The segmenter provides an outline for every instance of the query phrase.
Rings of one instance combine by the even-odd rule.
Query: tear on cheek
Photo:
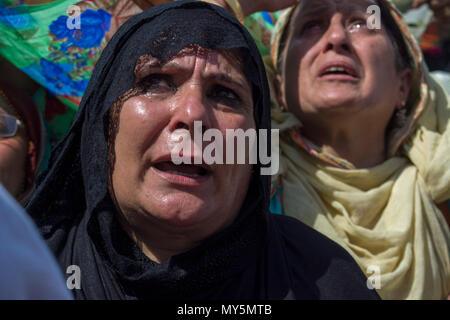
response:
[[[147,115],[148,112],[145,106],[145,105],[141,100],[137,99],[137,101],[135,103],[135,110],[136,114],[140,116],[144,116]]]

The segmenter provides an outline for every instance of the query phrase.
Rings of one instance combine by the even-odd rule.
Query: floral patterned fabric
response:
[[[34,5],[28,5],[19,1],[0,1],[0,54],[46,89],[39,90],[33,98],[44,116],[48,139],[46,155],[48,155],[50,146],[60,140],[65,134],[70,126],[80,101],[89,81],[93,69],[102,49],[106,45],[105,34],[110,30],[111,22],[111,14],[105,10],[96,8],[92,3],[82,3],[72,0],[62,0]],[[67,9],[72,5],[77,5],[85,10],[79,15],[80,22],[79,28],[69,29],[70,23]],[[46,168],[46,158],[42,166]]]
[[[0,0],[0,54],[43,87],[35,95],[34,99],[44,116],[50,144],[54,144],[64,136],[71,124],[96,63],[103,49],[116,30],[130,17],[142,11],[133,1],[113,0],[80,1],[72,0],[62,0],[54,1],[48,0],[32,1],[33,5],[28,4],[29,1],[20,1]],[[75,18],[73,9],[69,10],[70,6],[76,6],[79,16]]]
[[[4,7],[0,9],[0,29],[3,36],[0,41],[0,53],[16,66],[60,99],[70,107],[76,107],[80,101],[88,82],[94,65],[106,43],[105,34],[110,29],[111,19],[111,14],[102,9],[94,9],[88,8],[78,17],[80,22],[79,28],[69,29],[70,23],[67,9],[78,2],[73,0],[62,0],[54,2],[33,6],[21,4],[13,6],[0,2]]]

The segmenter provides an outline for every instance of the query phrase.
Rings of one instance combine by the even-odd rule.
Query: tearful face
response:
[[[396,105],[400,105],[402,76],[397,70],[395,60],[395,50],[384,25],[379,29],[372,29],[366,21],[372,15],[366,10],[377,2],[369,0],[328,0],[320,1],[304,0],[296,10],[291,19],[283,63],[284,94],[288,108],[300,119],[310,123],[319,118],[330,119],[335,116],[350,118],[362,116],[366,118],[380,119],[387,124]]]
[[[154,223],[165,226],[195,230],[195,236],[200,240],[231,224],[238,213],[247,193],[247,189],[251,178],[251,165],[189,164],[174,165],[171,155],[171,145],[174,132],[178,129],[184,129],[193,134],[195,121],[201,121],[201,130],[218,129],[225,138],[227,129],[244,129],[255,128],[253,113],[252,87],[244,74],[239,54],[234,51],[215,51],[203,49],[199,47],[188,47],[169,60],[164,62],[150,56],[142,56],[137,62],[135,71],[137,94],[125,101],[120,112],[118,131],[115,138],[115,158],[112,182],[115,197],[125,218],[131,225],[144,228],[145,224]]]

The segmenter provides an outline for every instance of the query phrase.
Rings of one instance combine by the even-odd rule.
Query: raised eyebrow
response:
[[[134,71],[137,79],[143,76],[142,73],[148,73],[144,71],[158,71],[171,73],[174,71],[180,71],[184,73],[190,73],[192,70],[189,68],[185,68],[181,66],[177,63],[172,60],[166,62],[162,62],[157,59],[151,59],[151,60],[140,62],[142,63],[137,63]],[[219,72],[207,75],[206,78],[209,80],[215,80],[224,83],[228,83],[234,87],[244,90],[250,89],[250,85],[245,81],[239,79],[235,79],[224,73]]]
[[[295,18],[294,23],[290,23],[289,29],[294,30],[300,26],[302,26],[308,21],[310,17],[316,17],[320,14],[318,13],[327,12],[329,8],[321,6],[320,8],[316,8],[308,10],[302,10]]]
[[[243,88],[249,88],[247,82],[240,79],[235,79],[231,77],[227,74],[220,72],[216,73],[212,73],[205,76],[207,80],[216,80],[221,82],[228,83],[236,87]],[[148,68],[153,69],[153,68],[168,72],[173,71],[180,71],[186,73],[190,73],[192,72],[191,68],[185,68],[170,60],[168,63],[151,66]]]
[[[142,73],[146,73],[147,70],[157,69],[161,69],[162,67],[161,61],[158,59],[148,59],[148,60],[144,58],[142,59],[140,58],[137,62],[134,69],[134,74],[136,78],[142,77]]]
[[[189,73],[190,69],[185,68],[179,65],[171,60],[163,62],[159,60],[155,59],[156,60],[149,61],[139,64],[136,65],[135,70],[135,75],[137,76],[144,72],[146,76],[148,71],[155,72],[155,71],[159,72],[164,72],[171,73],[175,71],[180,71],[184,73]]]

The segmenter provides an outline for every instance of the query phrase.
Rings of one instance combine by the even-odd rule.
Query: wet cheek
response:
[[[121,121],[135,125],[140,125],[144,124],[151,119],[152,115],[152,111],[155,112],[157,106],[152,106],[151,102],[145,100],[149,100],[148,99],[141,97],[136,97],[138,98],[133,98],[125,104],[121,112]]]
[[[140,100],[136,100],[134,103],[124,106],[120,116],[119,132],[120,136],[120,141],[126,145],[130,149],[136,148],[141,151],[148,147],[148,143],[154,139],[163,128],[165,123],[167,122],[168,114],[167,110],[163,110],[159,105],[155,103],[151,104],[148,102]]]

